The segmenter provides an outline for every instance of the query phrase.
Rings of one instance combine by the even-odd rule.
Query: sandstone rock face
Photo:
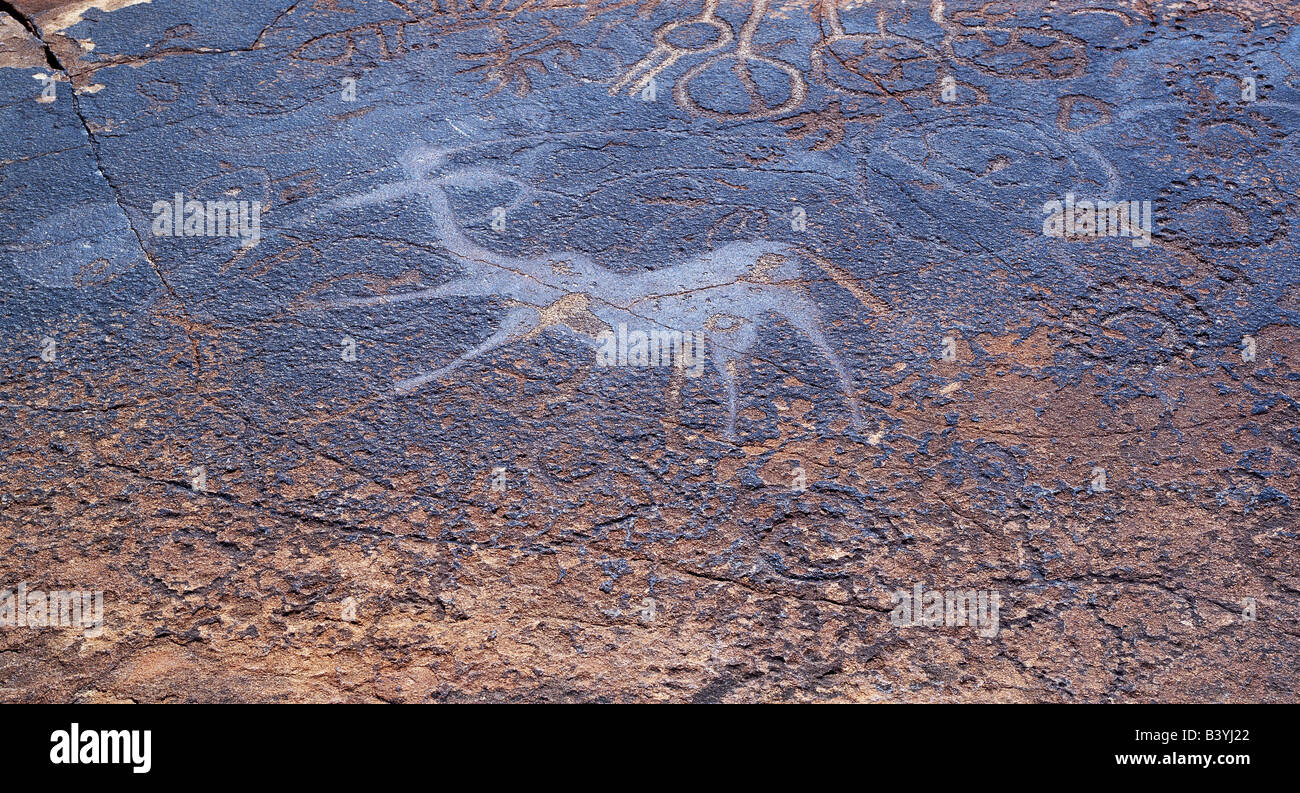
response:
[[[16,0],[0,7],[0,697],[10,702],[215,701],[1298,701],[1300,276],[1295,267],[1300,150],[1300,20],[1291,4],[1071,2],[565,2]]]

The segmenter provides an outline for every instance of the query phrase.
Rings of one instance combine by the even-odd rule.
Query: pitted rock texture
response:
[[[0,627],[0,699],[17,702],[190,701],[1298,701],[1300,288],[1295,222],[1300,160],[1300,14],[1292,3],[1192,2],[601,2],[10,0],[0,17],[0,589],[103,591],[103,629]],[[998,628],[895,625],[896,591],[997,593]],[[619,328],[700,333],[706,355],[698,367],[600,365],[601,348]],[[1048,233],[1052,202],[1133,201],[1132,234]],[[189,201],[247,201],[245,235],[184,234]]]

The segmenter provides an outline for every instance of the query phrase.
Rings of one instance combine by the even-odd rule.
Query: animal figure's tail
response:
[[[868,309],[877,314],[886,314],[893,311],[893,307],[870,292],[850,273],[805,247],[800,246],[796,249],[805,256],[835,282],[851,294]],[[835,365],[846,394],[851,393],[847,374],[833,357],[826,342],[822,341],[819,345]],[[885,421],[878,421],[875,429],[866,441],[871,445],[878,445],[885,435]],[[850,405],[854,415],[855,425],[859,425],[860,417],[856,398],[850,398]]]
[[[882,314],[893,311],[893,307],[883,300],[875,296],[863,286],[853,274],[839,267],[825,258],[804,247],[800,246],[795,249],[805,256],[835,282],[851,294],[866,307],[875,313]]]

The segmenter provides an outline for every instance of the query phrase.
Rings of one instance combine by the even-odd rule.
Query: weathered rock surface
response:
[[[1300,274],[1296,267],[1300,126],[1300,15],[1290,3],[1049,3],[560,2],[11,0],[0,17],[0,589],[103,590],[103,629],[0,627],[0,699],[7,701],[1297,701],[1300,603],[1296,468],[1300,449]],[[622,326],[703,333],[704,369],[596,365],[600,333]],[[895,626],[891,592],[975,590],[1001,597],[997,628]],[[1152,237],[1045,235],[1046,203],[1150,200]],[[260,202],[260,231],[251,237],[159,235],[177,193],[183,200]],[[447,285],[417,300],[373,300]],[[444,370],[486,340],[503,342]]]

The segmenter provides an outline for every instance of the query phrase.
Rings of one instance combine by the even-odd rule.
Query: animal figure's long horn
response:
[[[419,193],[427,190],[429,186],[426,180],[412,179],[383,185],[365,194],[345,197],[330,202],[325,206],[332,210],[348,209],[387,201],[408,195]]]
[[[296,216],[291,222],[312,221],[320,214],[327,213],[379,203],[422,191],[421,180],[404,180],[399,182],[383,185],[365,194],[340,198],[309,209]]]
[[[472,186],[501,181],[515,183],[525,192],[531,190],[527,185],[512,177],[485,168],[466,168],[451,172],[437,178],[416,178],[383,185],[367,193],[357,196],[349,196],[330,202],[324,206],[332,210],[348,209],[387,201],[409,195],[422,193],[449,185],[459,185]]]
[[[519,179],[480,167],[472,167],[449,172],[435,178],[418,177],[382,185],[364,194],[344,197],[325,203],[321,207],[309,210],[298,216],[295,221],[313,221],[318,213],[333,212],[380,203],[415,194],[437,195],[446,199],[442,191],[445,186],[475,186],[503,181],[516,184],[520,189],[519,194],[506,207],[507,211],[513,211],[536,191]]]

